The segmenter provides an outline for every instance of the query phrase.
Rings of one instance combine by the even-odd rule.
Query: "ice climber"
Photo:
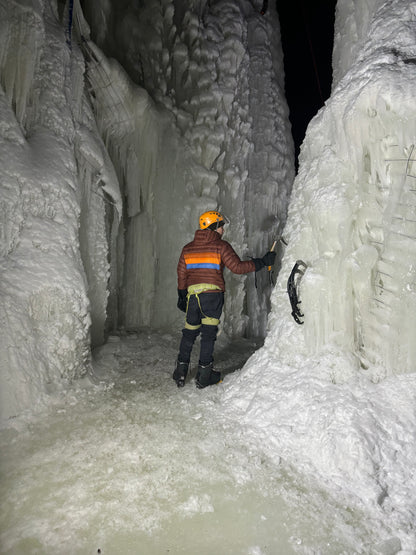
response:
[[[246,274],[274,264],[276,253],[268,252],[261,258],[256,258],[246,261],[242,261],[228,242],[222,239],[225,224],[229,221],[217,211],[209,211],[202,214],[199,219],[200,229],[196,230],[193,241],[185,245],[180,256],[177,269],[178,281],[178,308],[186,313],[185,325],[182,334],[176,366],[172,376],[179,387],[183,387],[188,371],[191,353],[196,338],[201,334],[199,363],[196,378],[196,387],[201,388],[218,383],[221,377],[219,372],[213,369],[213,352],[224,301],[225,284],[223,274],[224,266],[236,274]]]

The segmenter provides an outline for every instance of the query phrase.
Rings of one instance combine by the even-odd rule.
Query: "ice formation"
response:
[[[120,196],[115,185],[112,167],[85,97],[83,82],[84,62],[78,51],[70,51],[65,41],[63,28],[59,23],[57,11],[52,11],[47,3],[9,2],[0,5],[1,33],[1,197],[1,277],[1,388],[0,401],[2,417],[9,417],[24,409],[36,405],[43,393],[52,390],[66,381],[86,374],[90,353],[90,326],[93,321],[93,339],[103,342],[108,270],[104,221],[106,194],[121,209]]]
[[[413,552],[415,545],[415,461],[416,405],[415,342],[416,325],[415,264],[416,235],[415,76],[413,69],[416,59],[415,26],[416,6],[406,1],[345,2],[338,2],[334,51],[334,83],[330,99],[310,123],[301,151],[299,172],[295,180],[284,234],[288,243],[279,278],[273,293],[269,330],[264,347],[249,360],[241,376],[227,394],[230,411],[241,410],[239,420],[257,436],[262,435],[268,452],[275,458],[280,457],[328,488],[339,499],[346,498],[351,505],[365,510],[368,520],[380,521],[396,547],[385,552]],[[292,317],[285,285],[294,263],[301,258],[308,266],[299,286],[304,325],[298,325]]]
[[[416,206],[415,181],[416,177],[414,79],[411,69],[415,59],[414,29],[409,23],[415,15],[415,7],[405,2],[384,3],[380,1],[366,3],[367,18],[362,15],[363,5],[357,6],[350,1],[338,4],[334,52],[335,80],[331,97],[311,123],[301,153],[301,168],[295,182],[286,234],[289,243],[279,284],[275,291],[271,336],[279,338],[280,349],[290,352],[294,333],[299,347],[307,356],[316,354],[330,344],[355,356],[356,366],[366,369],[378,379],[387,375],[411,372],[415,370],[416,296],[415,292]],[[304,327],[299,330],[286,310],[285,281],[296,259],[302,259],[310,266],[302,281],[302,308],[306,315]],[[351,48],[351,58],[341,54],[356,36],[358,41]]]
[[[260,6],[247,0],[193,1],[165,0],[142,3],[85,1],[15,0],[0,3],[0,46],[1,275],[0,404],[2,420],[34,407],[45,395],[88,373],[91,347],[104,343],[108,330],[120,328],[178,327],[182,315],[175,313],[176,282],[175,268],[180,246],[193,235],[199,211],[218,206],[232,221],[228,237],[242,257],[261,254],[282,231],[293,174],[293,153],[284,98],[277,15],[271,4],[266,18],[259,15]],[[272,461],[294,467],[347,509],[359,514],[381,537],[375,553],[415,552],[416,433],[415,310],[416,179],[414,81],[416,6],[406,0],[338,0],[335,31],[332,96],[310,124],[301,153],[299,173],[294,183],[284,235],[288,243],[273,297],[265,346],[252,356],[242,371],[226,377],[222,389],[206,394],[207,406],[215,398],[225,422],[231,422]],[[256,291],[253,278],[229,277],[224,327],[227,334],[265,335],[269,288],[263,282]],[[285,281],[298,258],[308,265],[300,290],[305,323],[300,327],[291,317]],[[164,359],[158,369],[166,372]]]
[[[90,20],[91,33],[78,0],[69,3],[42,1],[31,3],[16,1],[1,5],[1,44],[3,209],[2,312],[2,416],[9,417],[33,405],[42,393],[88,372],[90,347],[102,344],[110,329],[179,328],[183,318],[176,309],[176,265],[180,249],[193,235],[201,211],[219,207],[232,222],[228,238],[242,257],[259,256],[269,248],[285,222],[289,192],[293,181],[293,148],[283,90],[283,75],[277,16],[273,8],[264,19],[252,2],[224,0],[220,2],[147,2],[145,7],[116,2],[101,5],[85,0],[82,6]],[[254,276],[229,276],[223,328],[228,335],[265,336],[270,290],[266,275],[256,290]]]
[[[285,222],[288,195],[293,179],[293,150],[283,89],[283,66],[278,22],[274,8],[264,19],[251,2],[225,0],[213,3],[203,0],[191,4],[170,1],[148,2],[142,6],[112,1],[98,11],[94,1],[86,0],[83,4],[93,38],[104,53],[117,59],[133,80],[147,91],[152,100],[135,85],[133,94],[144,94],[148,100],[145,115],[131,113],[136,108],[120,94],[120,67],[89,64],[89,75],[96,93],[96,108],[106,140],[116,165],[123,189],[127,191],[126,245],[126,268],[119,323],[131,329],[144,324],[158,327],[179,321],[171,308],[175,302],[175,256],[186,239],[193,237],[198,214],[208,209],[219,207],[232,222],[227,237],[242,257],[258,256],[269,248]],[[256,289],[253,278],[229,275],[224,327],[229,334],[265,337],[269,291],[267,280]],[[156,256],[158,260],[142,269],[135,259],[144,249],[149,260]],[[109,78],[110,85],[106,87],[96,79],[95,70],[118,74]],[[113,106],[117,104],[124,111],[118,116]],[[142,292],[149,292],[146,301]]]

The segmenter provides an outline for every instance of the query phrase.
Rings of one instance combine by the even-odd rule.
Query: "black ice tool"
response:
[[[302,303],[299,299],[299,285],[302,278],[307,268],[307,264],[301,260],[297,260],[294,266],[288,279],[287,286],[287,290],[289,297],[292,309],[292,315],[296,323],[301,324],[305,323],[300,319],[304,317],[304,315],[300,310],[298,305]]]

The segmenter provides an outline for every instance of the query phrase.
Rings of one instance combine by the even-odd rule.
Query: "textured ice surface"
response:
[[[217,204],[233,220],[228,237],[242,256],[262,254],[281,224],[291,173],[291,157],[285,108],[280,102],[281,60],[272,36],[274,14],[260,20],[251,2],[147,2],[140,13],[128,13],[117,28],[123,40],[118,43],[106,30],[124,12],[108,3],[96,15],[94,43],[74,40],[69,50],[65,34],[65,14],[51,1],[14,1],[0,4],[1,277],[0,333],[1,411],[10,418],[49,399],[49,415],[9,421],[19,433],[7,430],[2,437],[3,498],[12,500],[2,512],[4,544],[25,551],[41,546],[62,552],[62,541],[74,541],[74,550],[90,546],[89,529],[103,542],[119,529],[128,543],[133,525],[142,533],[164,530],[163,523],[173,518],[215,518],[218,507],[245,523],[279,511],[280,498],[295,511],[287,521],[290,545],[302,552],[303,542],[319,552],[415,552],[415,291],[415,177],[414,38],[415,6],[406,0],[339,1],[334,55],[335,81],[331,98],[310,124],[302,150],[285,232],[288,245],[273,296],[266,344],[239,373],[227,376],[224,384],[201,395],[193,387],[178,393],[169,377],[177,347],[160,337],[141,340],[129,357],[110,344],[100,367],[104,383],[95,390],[68,383],[88,373],[90,340],[99,345],[107,325],[181,325],[181,316],[175,309],[175,267],[180,244],[192,237],[198,213]],[[229,276],[224,329],[233,334],[265,326],[268,286]],[[305,323],[299,327],[291,318],[285,283],[295,261],[301,257],[308,265],[300,290]],[[244,516],[245,501],[252,498],[256,489],[265,508]],[[267,551],[256,531],[243,545],[247,552]],[[73,39],[88,38],[88,27],[78,11]],[[162,463],[168,459],[180,467],[178,474]],[[151,492],[132,478],[139,472]],[[113,372],[119,361],[119,372],[107,379],[104,367]],[[125,52],[120,64],[109,58]],[[195,490],[202,477],[209,482]]]
[[[248,427],[238,414],[223,414],[224,393],[240,374],[239,367],[255,346],[244,342],[231,346],[219,341],[216,367],[225,373],[224,383],[204,390],[196,389],[192,377],[183,389],[178,389],[170,376],[178,338],[168,334],[151,334],[144,332],[138,336],[112,337],[111,342],[97,352],[94,367],[95,386],[82,385],[69,389],[42,414],[14,420],[12,427],[0,433],[1,463],[0,491],[3,502],[0,511],[1,553],[98,553],[135,554],[139,552],[159,554],[163,552],[209,555],[213,553],[245,554],[370,552],[370,547],[380,540],[378,527],[367,532],[363,514],[329,498],[311,482],[309,490],[293,469],[270,458],[262,434],[258,438],[247,433]]]

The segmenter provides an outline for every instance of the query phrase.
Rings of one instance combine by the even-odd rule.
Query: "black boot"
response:
[[[214,371],[213,368],[213,364],[212,361],[209,365],[205,365],[199,364],[197,373],[196,378],[196,387],[200,389],[217,383],[221,380],[221,376],[220,372]]]
[[[220,382],[221,380],[221,373],[214,370],[212,370],[210,377],[210,385],[214,385]]]
[[[197,388],[201,389],[206,387],[211,384],[210,383],[210,376],[213,368],[213,364],[211,363],[207,365],[205,365],[199,364],[197,374],[195,379],[196,385]]]
[[[176,367],[173,373],[172,378],[175,380],[178,387],[183,387],[185,384],[186,377],[188,372],[189,364],[190,363],[178,361],[177,359]]]

